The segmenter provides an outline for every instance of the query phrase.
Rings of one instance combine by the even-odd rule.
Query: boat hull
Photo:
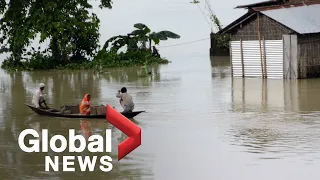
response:
[[[55,112],[51,112],[46,110],[40,109],[28,104],[24,104],[28,107],[33,111],[38,114],[41,115],[46,116],[57,117],[72,118],[76,118],[93,119],[106,119],[106,114],[98,115],[89,115],[73,114],[63,114],[58,111],[59,110],[53,109],[51,109],[57,111]],[[132,111],[134,112],[126,113],[120,113],[123,115],[128,118],[132,118],[141,113],[146,111]]]

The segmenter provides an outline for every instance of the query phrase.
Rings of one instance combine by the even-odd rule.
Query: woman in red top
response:
[[[89,94],[86,94],[83,99],[81,103],[80,104],[80,114],[86,115],[90,115],[90,98],[91,98]]]

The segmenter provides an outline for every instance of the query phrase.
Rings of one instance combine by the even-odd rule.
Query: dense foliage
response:
[[[0,0],[0,53],[8,53],[11,55],[3,62],[2,67],[8,69],[12,68],[19,69],[30,69],[73,68],[107,67],[129,66],[152,61],[155,63],[168,62],[160,58],[152,57],[150,52],[140,47],[139,52],[132,52],[130,51],[119,53],[115,50],[117,46],[116,44],[108,51],[105,46],[101,50],[98,45],[100,36],[99,31],[99,26],[100,22],[97,16],[93,13],[88,12],[93,8],[88,0],[57,0],[53,1],[35,0]],[[179,38],[179,36],[169,31],[147,34],[151,31],[148,27],[142,24],[136,24],[137,30],[127,36],[131,38],[130,45],[134,45],[145,40],[153,40],[157,45],[161,39],[166,41],[166,38]],[[32,47],[30,43],[39,37],[39,44],[45,41],[50,42],[47,48],[43,50],[37,47]],[[100,8],[112,8],[112,0],[100,0]]]

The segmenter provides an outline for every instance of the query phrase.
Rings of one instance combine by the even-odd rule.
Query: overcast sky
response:
[[[168,48],[161,48],[161,46],[168,46],[196,40],[206,38],[208,38],[211,30],[204,16],[197,5],[189,3],[193,0],[114,0],[113,9],[109,10],[95,10],[101,20],[101,44],[113,35],[124,34],[133,30],[133,24],[138,22],[143,23],[149,26],[151,30],[157,31],[167,29],[165,30],[170,30],[181,35],[181,38],[177,40],[169,40],[161,43],[159,48],[162,54],[169,56],[173,55],[178,56],[188,47],[195,52],[200,53],[209,53],[210,44],[209,40],[201,42],[190,44],[186,46],[175,46]],[[244,9],[233,9],[238,5],[260,2],[259,0],[243,0],[231,1],[209,0],[213,11],[221,21],[223,25],[227,25],[246,12]],[[207,9],[205,9],[205,0],[200,0],[200,6],[203,12],[207,14],[207,18],[209,18]]]
[[[113,10],[101,10],[97,9],[96,12],[101,19],[101,27],[102,41],[105,41],[107,38],[116,34],[126,33],[134,28],[131,26],[135,23],[139,22],[147,24],[154,31],[166,29],[176,32],[182,36],[179,41],[183,42],[207,37],[210,32],[210,27],[199,9],[197,5],[189,3],[192,0],[129,0],[131,1],[123,0],[115,0],[113,6]],[[221,1],[215,0],[209,0],[210,3],[214,12],[220,19],[223,24],[227,25],[246,12],[246,10],[238,9],[233,8],[238,5],[258,2],[260,1],[254,0]],[[204,6],[204,0],[200,0],[200,6],[205,13],[208,13]],[[174,40],[166,43],[166,44],[177,43],[178,40]]]
[[[179,32],[183,36],[183,40],[188,39],[194,39],[189,36],[197,36],[201,38],[206,37],[210,30],[210,29],[203,15],[199,9],[198,6],[190,3],[191,0],[133,0],[129,1],[125,0],[115,0],[113,6],[113,10],[96,10],[97,13],[102,20],[102,25],[101,30],[106,29],[100,32],[107,36],[119,33],[126,33],[132,29],[132,24],[138,22],[142,22],[148,25],[155,30],[160,30],[164,28]],[[223,24],[227,25],[246,12],[246,10],[233,8],[238,5],[259,2],[256,0],[247,0],[227,1],[209,0],[210,3],[214,12],[221,20]],[[204,7],[204,0],[200,0],[201,4],[200,5],[203,11],[208,12]]]

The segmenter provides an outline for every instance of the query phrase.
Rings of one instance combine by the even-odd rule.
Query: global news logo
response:
[[[87,140],[81,135],[76,135],[74,129],[69,129],[68,139],[62,135],[55,135],[48,140],[48,129],[42,129],[41,138],[37,131],[30,129],[25,129],[19,134],[18,141],[19,146],[25,153],[44,153],[48,152],[49,148],[54,152],[59,153],[65,152],[67,149],[69,153],[80,153],[87,149],[90,153],[111,153],[112,146],[111,143],[112,137],[110,129],[106,129],[105,137],[98,135],[91,135]],[[94,171],[97,163],[101,171],[106,172],[111,171],[113,167],[112,163],[112,158],[108,155],[103,155],[98,160],[98,156],[52,156],[45,156],[45,171],[61,171],[59,167],[62,157],[62,171],[66,172],[76,171],[76,162],[78,162],[81,171]],[[141,145],[141,129],[127,118],[108,105],[106,107],[106,120],[128,136],[128,138],[118,145],[118,161],[119,161],[135,149]],[[25,137],[32,134],[33,139],[29,139],[28,146],[25,143]],[[79,141],[80,145],[76,148],[76,142]],[[57,142],[60,142],[60,146],[57,146]]]

